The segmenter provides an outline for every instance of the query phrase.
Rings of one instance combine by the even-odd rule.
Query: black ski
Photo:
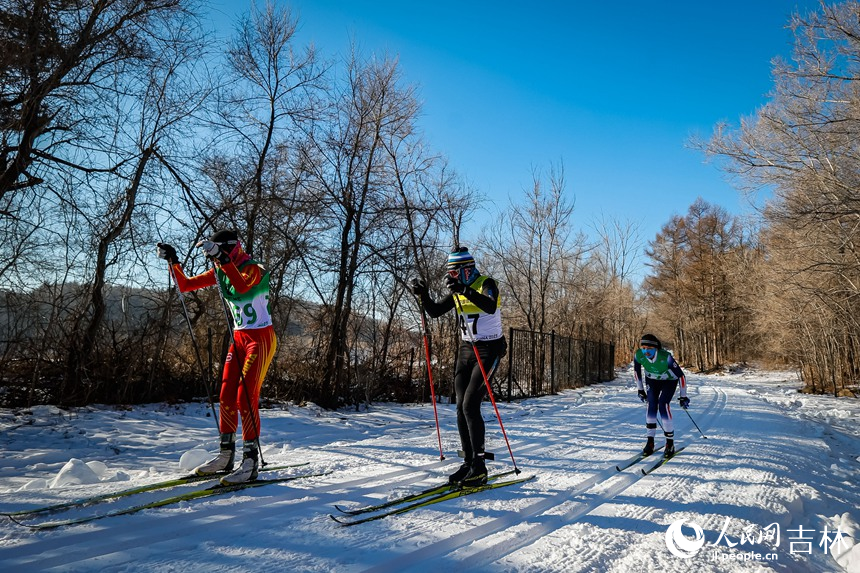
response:
[[[434,496],[424,499],[387,511],[359,519],[351,520],[344,520],[333,515],[328,516],[342,526],[351,526],[360,524],[385,518],[390,516],[397,515],[445,501],[456,498],[479,493],[483,491],[505,487],[522,483],[534,479],[534,475],[506,481],[499,481],[491,482],[481,486],[465,487],[440,493]]]
[[[279,478],[256,480],[239,484],[225,485],[219,483],[209,487],[165,498],[148,503],[98,514],[65,520],[33,524],[23,523],[13,518],[13,522],[34,530],[44,530],[85,523],[105,518],[132,514],[148,509],[152,509],[174,504],[228,493],[241,490],[302,479],[327,475],[332,472],[302,474]]]
[[[83,507],[151,491],[166,489],[188,484],[217,478],[229,472],[203,476],[192,474],[133,488],[74,500],[53,505],[11,512],[0,512],[0,516],[4,516],[12,518],[53,513],[77,507]],[[305,466],[310,462],[296,464],[264,467],[261,471],[273,471]]]
[[[376,505],[366,506],[351,509],[342,507],[338,505],[334,506],[337,510],[347,515],[357,515],[377,511],[401,504],[415,501],[450,491],[453,486],[448,483],[434,486],[418,492],[384,502]],[[488,482],[492,482],[501,478],[515,473],[517,470],[512,470],[495,474],[488,476]]]
[[[642,468],[641,471],[643,475],[647,475],[654,471],[670,460],[676,455],[685,449],[686,445],[676,449],[672,455],[663,457],[659,460],[647,468]]]
[[[622,471],[628,468],[653,454],[645,454],[640,451],[639,453],[633,456],[627,460],[616,465],[616,471]],[[666,445],[663,444],[653,450],[656,452],[661,450]]]

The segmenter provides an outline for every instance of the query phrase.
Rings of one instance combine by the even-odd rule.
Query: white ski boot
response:
[[[220,450],[218,455],[211,460],[195,468],[194,473],[197,475],[203,476],[229,472],[233,470],[235,454],[235,432],[228,434],[221,434]]]
[[[253,481],[257,478],[259,469],[258,454],[258,442],[256,439],[244,444],[243,451],[243,458],[241,464],[235,471],[228,475],[221,478],[220,483],[223,485],[233,485]]]

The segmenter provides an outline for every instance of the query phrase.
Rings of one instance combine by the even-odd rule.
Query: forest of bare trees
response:
[[[750,195],[765,195],[756,249],[741,257],[741,265],[753,264],[754,282],[747,294],[752,336],[761,341],[757,349],[763,355],[788,359],[799,366],[806,384],[813,390],[838,394],[850,386],[856,387],[860,364],[857,360],[860,340],[860,296],[860,194],[857,187],[860,182],[860,125],[858,87],[860,80],[860,5],[854,1],[822,6],[812,14],[795,16],[790,23],[795,39],[793,60],[774,62],[774,84],[768,103],[734,129],[722,125],[703,149],[718,158]]]
[[[272,307],[280,347],[262,394],[268,399],[311,400],[328,407],[381,399],[414,399],[421,378],[419,314],[405,281],[414,275],[426,278],[436,299],[443,294],[443,265],[447,251],[469,235],[480,269],[502,283],[504,320],[512,327],[616,344],[619,365],[646,329],[663,336],[685,367],[704,370],[757,359],[799,367],[812,389],[838,393],[855,380],[860,340],[856,298],[860,279],[856,182],[860,161],[852,133],[860,100],[853,89],[860,38],[857,3],[847,2],[795,22],[797,61],[777,64],[771,102],[737,128],[719,125],[713,140],[697,143],[750,190],[770,192],[760,219],[741,219],[701,199],[667,222],[655,239],[643,238],[636,221],[580,221],[562,163],[533,171],[531,187],[503,210],[499,223],[476,233],[473,224],[485,201],[445,156],[424,139],[417,123],[422,109],[415,86],[405,82],[396,56],[362,53],[358,46],[330,60],[295,39],[299,22],[285,3],[262,2],[243,17],[226,47],[212,43],[191,0],[10,0],[0,11],[0,237],[5,256],[0,266],[0,405],[122,403],[189,398],[216,379],[228,329],[217,292],[189,292],[182,306],[153,245],[173,243],[188,274],[204,271],[208,263],[192,245],[216,229],[235,228],[246,248],[271,271]],[[442,385],[454,351],[455,323],[444,319],[429,324]],[[649,267],[643,283],[635,271],[644,261]]]

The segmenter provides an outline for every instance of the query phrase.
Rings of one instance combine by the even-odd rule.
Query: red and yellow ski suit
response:
[[[224,366],[219,400],[220,410],[220,430],[222,434],[237,432],[239,413],[242,420],[242,439],[247,442],[258,438],[260,434],[259,399],[262,384],[277,348],[277,341],[267,308],[260,309],[265,316],[260,321],[258,314],[250,304],[246,305],[255,320],[245,320],[240,308],[233,301],[252,291],[256,288],[263,293],[258,298],[268,300],[268,288],[268,274],[260,265],[253,261],[238,247],[231,253],[231,262],[222,265],[216,262],[216,267],[194,277],[186,277],[179,262],[172,266],[177,285],[181,293],[218,285],[227,300],[234,306],[234,321],[233,342],[228,350]]]

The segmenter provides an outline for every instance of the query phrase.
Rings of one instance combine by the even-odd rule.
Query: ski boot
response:
[[[488,475],[483,452],[475,455],[468,472],[466,475],[460,482],[460,487],[473,487],[483,485],[487,483]]]
[[[644,456],[648,456],[654,453],[655,449],[655,440],[653,436],[648,436],[647,439],[646,444],[643,449],[642,452]]]
[[[253,481],[257,478],[259,469],[258,447],[258,440],[255,439],[244,443],[243,450],[243,459],[237,470],[220,479],[221,485],[233,485]]]
[[[675,452],[674,440],[670,438],[667,438],[664,451],[664,458],[669,458],[673,456]]]
[[[449,485],[456,486],[466,477],[469,472],[471,468],[471,462],[467,460],[460,467],[457,471],[450,475],[448,479]]]
[[[229,472],[233,470],[235,454],[235,433],[222,433],[220,439],[220,450],[218,455],[211,460],[195,468],[194,473],[197,475],[203,476]]]

